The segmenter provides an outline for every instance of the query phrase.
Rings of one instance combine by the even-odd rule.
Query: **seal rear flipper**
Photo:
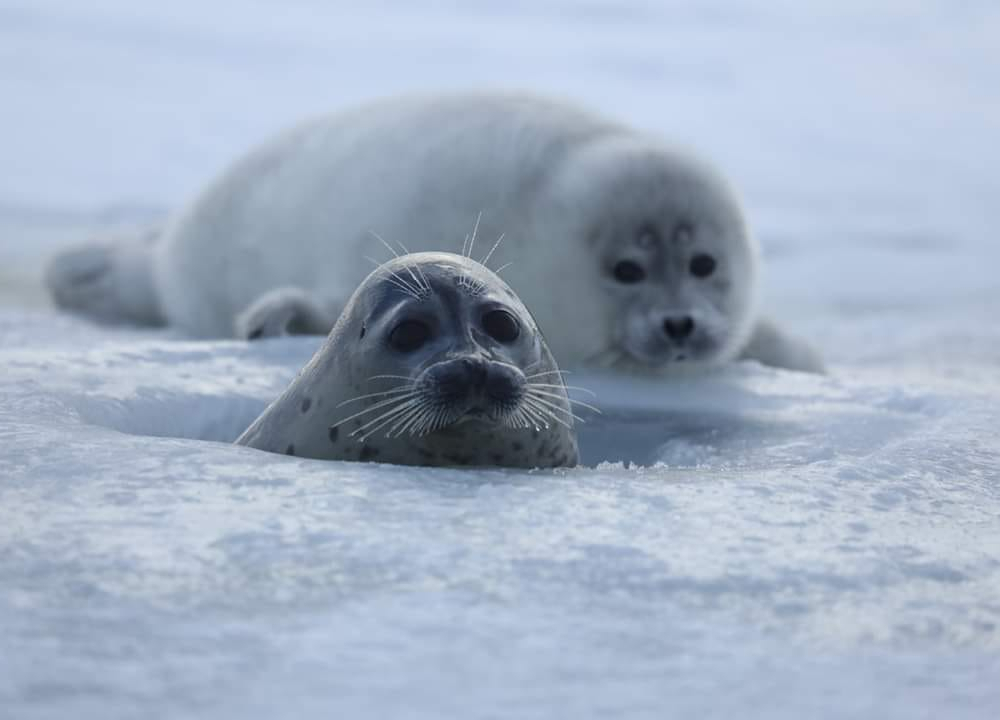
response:
[[[769,366],[805,372],[825,374],[825,368],[819,353],[805,341],[789,335],[768,319],[761,319],[757,323],[750,338],[739,355],[739,359],[753,359]]]
[[[327,335],[333,327],[336,315],[327,311],[319,301],[307,292],[297,287],[282,287],[270,291],[255,300],[235,318],[234,327],[236,337],[249,340],[286,335]]]
[[[45,282],[57,307],[108,324],[132,324],[158,326],[165,324],[152,275],[152,248],[159,234],[159,230],[147,230],[135,235],[88,243],[66,249],[52,258],[45,271]]]

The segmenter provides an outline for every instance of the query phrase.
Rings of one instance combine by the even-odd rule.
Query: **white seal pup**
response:
[[[573,466],[579,461],[573,414],[561,374],[531,314],[507,284],[484,266],[463,256],[434,252],[403,255],[382,265],[364,280],[350,299],[325,343],[293,382],[235,442],[273,452],[313,458],[370,461],[412,465],[533,467]]]
[[[478,93],[389,99],[311,121],[258,148],[222,174],[164,227],[156,242],[95,245],[63,254],[51,265],[47,279],[58,304],[102,319],[167,323],[199,337],[256,337],[287,333],[326,333],[369,268],[364,260],[372,229],[391,239],[404,237],[411,251],[457,250],[441,240],[462,237],[482,212],[481,238],[505,234],[504,256],[516,261],[505,277],[547,331],[550,348],[564,367],[599,366],[631,372],[726,361],[746,354],[778,366],[818,371],[819,357],[757,316],[758,248],[745,223],[739,202],[721,176],[706,164],[651,137],[569,104],[523,94]]]

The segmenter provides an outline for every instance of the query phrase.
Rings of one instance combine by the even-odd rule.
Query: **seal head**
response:
[[[592,321],[589,347],[578,347],[566,356],[585,356],[587,364],[639,371],[728,361],[737,355],[751,333],[756,312],[756,278],[758,250],[745,225],[739,203],[722,178],[695,159],[635,137],[616,137],[597,141],[577,152],[557,174],[552,194],[563,208],[561,233],[577,237],[586,246],[587,264],[579,262],[572,272],[587,278],[595,291],[592,298],[581,298],[575,312],[583,310]],[[554,349],[562,357],[561,346]]]
[[[572,411],[560,373],[531,314],[508,285],[484,266],[461,255],[431,252],[405,255],[379,266],[355,291],[328,339],[293,384],[236,442],[254,447],[316,458],[368,460],[403,464],[534,467],[575,465],[578,457]]]

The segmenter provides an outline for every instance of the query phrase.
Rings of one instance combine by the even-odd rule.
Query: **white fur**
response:
[[[473,256],[482,258],[501,232],[506,237],[490,265],[513,262],[503,275],[535,315],[561,365],[629,364],[608,350],[626,322],[625,305],[610,301],[617,289],[608,288],[589,238],[603,221],[629,227],[651,213],[670,217],[688,211],[719,219],[720,231],[702,233],[730,263],[731,303],[693,310],[723,331],[725,345],[712,359],[725,360],[738,354],[753,330],[756,295],[756,247],[745,228],[737,200],[719,176],[696,160],[622,126],[569,105],[525,95],[487,93],[390,99],[308,122],[252,152],[217,179],[169,224],[155,249],[153,266],[157,304],[168,322],[200,337],[248,335],[248,316],[261,317],[258,327],[283,328],[295,323],[287,302],[260,302],[260,298],[281,288],[281,298],[300,289],[294,304],[311,306],[310,317],[336,318],[348,296],[372,268],[368,257],[384,260],[388,254],[371,233],[405,245],[409,251],[458,250],[478,215],[482,215]],[[703,291],[697,284],[677,282],[660,296],[646,295],[637,311],[654,318]],[[266,317],[272,306],[278,318]]]

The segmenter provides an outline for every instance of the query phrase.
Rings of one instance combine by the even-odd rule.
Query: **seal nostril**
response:
[[[689,316],[675,316],[664,319],[663,324],[663,330],[667,336],[674,340],[680,340],[689,336],[693,330],[695,325],[693,319]]]
[[[486,381],[485,390],[486,394],[490,399],[500,403],[512,403],[518,401],[522,394],[524,381],[519,375],[505,369],[501,369],[489,372]]]
[[[462,362],[467,381],[470,386],[476,388],[483,388],[487,380],[487,369],[486,365],[482,360],[475,358],[465,358]]]

